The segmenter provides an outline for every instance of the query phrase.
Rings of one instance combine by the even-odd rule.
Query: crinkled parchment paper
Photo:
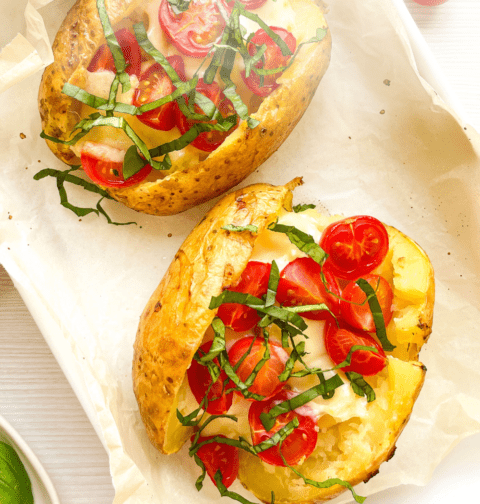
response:
[[[283,183],[301,174],[307,183],[295,192],[295,201],[321,203],[332,213],[371,214],[399,228],[419,242],[429,254],[436,271],[437,298],[433,335],[420,356],[428,368],[427,379],[409,424],[399,440],[396,454],[367,485],[359,485],[358,492],[365,495],[399,484],[426,484],[438,463],[459,440],[480,430],[480,374],[477,361],[480,351],[478,332],[480,297],[479,194],[480,186],[479,135],[447,108],[427,83],[418,75],[404,29],[390,0],[331,0],[328,18],[333,38],[332,63],[303,119],[278,152],[242,185],[259,181]],[[12,18],[8,42],[21,32],[0,55],[1,112],[2,172],[0,187],[0,259],[28,303],[45,337],[81,399],[109,453],[116,494],[115,504],[211,502],[219,498],[209,481],[199,495],[194,487],[197,469],[184,452],[166,458],[150,447],[140,420],[131,385],[132,346],[140,313],[184,238],[213,202],[173,217],[143,216],[112,202],[104,205],[116,221],[137,221],[137,225],[115,227],[92,215],[80,219],[60,205],[54,180],[33,181],[33,175],[44,167],[63,168],[39,137],[40,129],[36,100],[42,65],[50,61],[45,33],[52,38],[72,1],[28,1],[26,23],[21,5],[1,0],[2,12]],[[83,206],[93,206],[97,199],[75,186],[68,189],[71,200]],[[347,493],[338,502],[350,501]]]

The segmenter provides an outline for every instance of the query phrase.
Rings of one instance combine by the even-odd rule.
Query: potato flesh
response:
[[[387,369],[375,388],[377,399],[367,405],[367,414],[361,419],[355,417],[343,422],[332,424],[320,430],[317,446],[312,455],[302,464],[295,467],[299,472],[310,479],[321,482],[331,478],[338,478],[356,484],[365,479],[378,468],[379,464],[388,458],[397,438],[410,415],[416,398],[424,381],[425,370],[419,363],[402,361],[389,356]],[[240,461],[239,478],[244,486],[262,501],[269,502],[271,498],[271,490],[275,491],[275,500],[276,504],[287,503],[307,502],[332,498],[345,489],[338,485],[325,489],[319,489],[307,484],[288,468],[269,466],[263,463],[260,459],[240,450]]]

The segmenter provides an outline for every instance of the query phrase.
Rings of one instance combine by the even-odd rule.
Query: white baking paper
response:
[[[436,274],[436,302],[433,335],[420,356],[428,369],[427,380],[393,458],[368,484],[357,487],[363,496],[400,484],[426,485],[434,469],[458,441],[480,430],[480,402],[478,362],[480,346],[477,330],[480,319],[479,252],[480,136],[443,103],[432,88],[419,76],[404,27],[390,0],[331,0],[327,17],[333,37],[332,63],[304,117],[282,147],[241,185],[262,181],[282,184],[301,174],[306,184],[295,191],[295,201],[323,204],[331,213],[371,214],[405,232],[422,245],[431,258]],[[215,201],[170,218],[140,215],[116,203],[103,203],[115,221],[136,221],[136,225],[115,227],[92,215],[80,219],[60,205],[54,180],[33,181],[33,175],[44,167],[63,168],[41,139],[36,100],[41,71],[31,72],[39,60],[48,63],[42,18],[51,41],[71,1],[27,3],[27,20],[22,21],[24,7],[0,0],[2,13],[9,12],[20,33],[0,55],[1,110],[0,133],[3,148],[0,190],[0,259],[30,306],[45,337],[83,403],[110,456],[112,476],[116,490],[115,504],[208,503],[220,499],[209,480],[200,494],[194,489],[197,468],[184,452],[167,457],[156,452],[146,438],[132,390],[131,377],[132,347],[140,314],[184,238]],[[94,206],[97,199],[74,185],[67,190],[74,204]],[[19,69],[13,83],[9,75],[18,65]],[[346,493],[335,502],[351,501]]]

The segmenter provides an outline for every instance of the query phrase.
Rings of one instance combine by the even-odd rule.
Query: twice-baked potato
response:
[[[329,64],[332,39],[321,8],[310,0],[191,0],[185,3],[174,0],[112,0],[108,2],[89,0],[77,0],[62,24],[53,44],[55,60],[44,72],[39,92],[39,105],[44,137],[55,155],[69,165],[81,164],[90,178],[117,200],[138,211],[159,215],[175,214],[219,195],[240,182],[275,152],[301,118]],[[152,110],[150,104],[159,100],[161,104]],[[181,3],[187,11],[177,11]]]
[[[425,367],[417,361],[418,353],[431,332],[434,297],[433,269],[424,251],[404,234],[366,215],[347,218],[324,216],[312,209],[296,208],[292,211],[292,190],[302,182],[298,178],[283,186],[257,184],[227,195],[209,212],[185,240],[141,316],[134,348],[133,385],[143,423],[154,446],[166,454],[178,451],[187,439],[194,436],[190,452],[224,494],[235,477],[262,502],[271,502],[273,492],[277,503],[300,503],[331,499],[348,488],[360,502],[352,486],[375,475],[381,464],[393,455],[397,438],[405,426],[424,381]],[[217,449],[218,460],[229,458],[230,466],[212,463],[212,454]]]

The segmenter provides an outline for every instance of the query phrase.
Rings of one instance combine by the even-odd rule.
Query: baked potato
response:
[[[219,195],[240,182],[275,152],[301,118],[329,64],[331,48],[331,36],[321,8],[310,0],[241,0],[237,3],[232,0],[189,0],[186,13],[174,11],[181,2],[174,0],[112,0],[106,3],[105,12],[101,17],[94,0],[77,0],[63,22],[53,44],[54,62],[44,71],[39,92],[39,107],[44,137],[55,156],[69,165],[82,165],[87,174],[114,198],[131,208],[148,214],[167,215],[178,213]],[[190,24],[203,15],[209,31],[198,31],[182,46],[184,26],[177,26],[191,13]],[[231,38],[225,37],[235,12],[250,34],[261,26],[252,39],[238,27]],[[143,110],[159,98],[168,101],[152,110]],[[220,46],[215,52],[212,38],[217,35]],[[195,107],[187,101],[192,98],[195,89]],[[122,82],[116,94],[114,86]],[[216,70],[214,79],[210,69]]]
[[[141,316],[134,347],[132,380],[140,413],[151,443],[164,454],[176,452],[194,435],[190,454],[205,462],[206,471],[224,495],[233,477],[229,468],[213,465],[202,451],[209,447],[238,447],[238,477],[242,484],[263,502],[270,502],[273,491],[277,503],[304,503],[331,499],[349,487],[358,501],[352,486],[373,476],[394,453],[396,440],[405,426],[424,381],[426,368],[416,359],[431,331],[434,299],[434,281],[432,265],[424,251],[401,232],[370,217],[325,216],[312,209],[292,208],[292,190],[303,182],[297,178],[284,186],[257,184],[227,195],[215,205],[185,240]],[[299,423],[287,435],[285,430],[296,415]],[[209,374],[207,362],[214,363],[218,374]],[[273,406],[280,410],[269,419]],[[232,462],[235,456],[220,452]],[[290,438],[297,429],[301,438]],[[300,345],[294,339],[303,334]]]

